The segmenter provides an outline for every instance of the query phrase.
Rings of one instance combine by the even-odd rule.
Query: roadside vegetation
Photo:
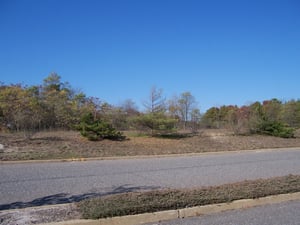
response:
[[[274,99],[254,103],[244,106],[229,106],[213,107],[200,114],[196,98],[188,91],[168,99],[164,96],[163,90],[156,87],[151,87],[148,98],[142,103],[143,109],[139,110],[135,103],[129,99],[117,106],[108,103],[98,98],[86,96],[83,92],[76,90],[67,82],[63,82],[58,74],[53,73],[44,79],[41,85],[29,86],[18,84],[7,85],[0,82],[0,160],[11,160],[81,158],[117,156],[152,155],[189,153],[283,147],[299,147],[300,107],[300,100],[281,101]]]
[[[85,219],[95,219],[119,216],[130,215],[176,209],[220,203],[226,203],[241,199],[252,199],[281,194],[299,192],[300,190],[300,175],[290,175],[286,176],[267,179],[252,180],[218,186],[192,189],[180,189],[160,190],[141,192],[127,193],[91,199],[85,200],[78,203],[79,210]]]
[[[143,110],[139,110],[134,102],[128,99],[116,107],[96,97],[87,97],[83,92],[76,90],[67,82],[63,82],[58,74],[52,73],[46,77],[41,85],[29,86],[18,84],[7,85],[0,82],[0,132],[23,132],[28,139],[37,131],[62,129],[67,130],[75,130],[79,129],[82,135],[92,141],[107,139],[119,140],[122,136],[121,131],[136,130],[151,136],[173,134],[183,130],[192,132],[196,132],[201,128],[229,129],[236,134],[259,134],[290,138],[294,137],[294,130],[300,127],[300,100],[291,100],[284,102],[277,99],[273,99],[262,102],[255,102],[249,105],[240,107],[231,105],[229,106],[213,107],[201,114],[195,97],[188,91],[182,93],[169,99],[164,96],[163,90],[152,86],[148,97],[143,103]]]
[[[86,96],[83,92],[76,90],[67,82],[63,82],[58,74],[52,72],[40,85],[26,86],[19,84],[6,85],[0,82],[0,159],[4,160],[70,158],[143,155],[151,155],[186,153],[216,151],[282,147],[299,147],[300,107],[300,100],[281,101],[274,99],[254,103],[244,106],[229,106],[213,107],[200,114],[196,98],[188,91],[168,99],[164,96],[163,90],[156,87],[151,88],[147,99],[142,103],[143,109],[139,110],[134,102],[129,99],[117,106],[108,103],[98,98]],[[284,138],[290,141],[280,140]]]

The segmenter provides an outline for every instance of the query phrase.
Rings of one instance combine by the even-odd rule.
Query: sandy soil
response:
[[[14,134],[0,133],[0,144],[3,145],[0,149],[0,161],[19,160],[52,159],[86,158],[93,157],[126,156],[149,155],[174,154],[208,152],[257,149],[272,148],[300,147],[300,137],[288,139],[266,136],[255,135],[249,136],[237,136],[226,130],[202,130],[198,134],[169,138],[164,138],[141,136],[131,133],[127,133],[127,139],[123,141],[114,141],[106,140],[95,142],[88,141],[80,136],[78,132],[70,131],[42,132],[37,133],[29,139],[24,138],[23,134]]]

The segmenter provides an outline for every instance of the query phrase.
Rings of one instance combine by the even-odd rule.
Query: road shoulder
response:
[[[71,218],[65,216],[72,211],[73,204],[56,205],[52,206],[36,207],[31,208],[1,211],[0,216],[1,224],[18,224],[20,221],[23,224],[31,224],[28,217],[35,218],[43,216],[44,220],[36,221],[40,224],[49,225],[118,225],[136,225],[146,223],[152,223],[161,221],[205,215],[232,210],[248,208],[270,204],[274,204],[296,200],[300,200],[300,192],[295,193],[271,196],[255,199],[246,199],[234,201],[230,203],[223,203],[175,210],[162,211],[160,212],[126,216],[95,220],[84,220],[78,219],[79,215],[74,215],[73,220],[67,220]],[[48,214],[53,216],[54,211],[57,221],[59,216],[65,221],[47,223],[46,219]],[[11,219],[9,222],[5,219],[9,215],[15,215],[16,216],[15,220]]]
[[[300,151],[300,147],[290,147],[286,148],[275,148],[257,149],[247,150],[225,151],[218,151],[210,152],[192,153],[175,154],[159,155],[146,155],[130,156],[126,156],[104,157],[82,158],[57,159],[43,160],[29,160],[7,161],[0,161],[0,165],[11,164],[16,164],[37,163],[51,163],[76,162],[93,161],[114,160],[123,160],[142,159],[163,158],[189,157],[201,156],[210,155],[216,155],[242,153],[250,153],[265,152],[278,151],[295,150]]]

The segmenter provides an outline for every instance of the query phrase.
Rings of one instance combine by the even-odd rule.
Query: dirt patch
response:
[[[21,224],[25,225],[38,224],[53,222],[67,221],[73,219],[80,219],[81,215],[77,208],[75,204],[66,204],[68,205],[63,205],[49,206],[37,208],[36,207],[23,209],[4,211],[0,211],[0,225],[17,225]]]
[[[154,155],[192,153],[225,151],[240,150],[246,150],[270,148],[300,147],[300,138],[285,139],[276,137],[255,135],[251,136],[236,136],[225,130],[205,130],[196,134],[178,138],[168,138],[140,136],[128,134],[127,139],[123,141],[115,141],[105,140],[97,142],[91,142],[81,137],[78,132],[70,131],[42,132],[37,133],[30,139],[25,139],[22,134],[0,134],[0,144],[4,145],[0,152],[0,161],[19,160],[52,159],[63,159],[82,158],[99,157],[122,156]]]

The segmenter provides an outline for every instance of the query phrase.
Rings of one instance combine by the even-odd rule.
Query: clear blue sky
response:
[[[241,105],[273,98],[287,100],[300,98],[300,0],[138,0],[0,0],[0,80],[6,84],[19,83],[30,85],[40,84],[52,72],[58,73],[63,81],[67,81],[74,87],[80,89],[89,96],[94,96],[116,105],[126,99],[132,99],[138,105],[147,98],[153,85],[163,89],[167,98],[189,90],[195,97],[202,113],[210,107],[233,104]]]

